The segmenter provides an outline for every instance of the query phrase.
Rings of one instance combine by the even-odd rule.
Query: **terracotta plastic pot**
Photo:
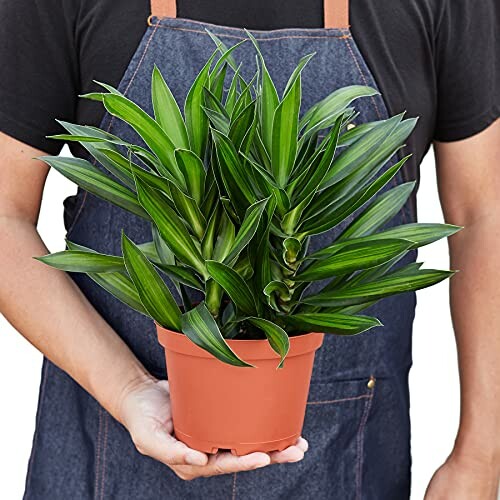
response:
[[[252,368],[235,367],[221,362],[190,341],[185,335],[170,331],[157,325],[159,342],[165,348],[167,369],[170,388],[175,437],[194,449],[214,454],[218,449],[229,449],[238,456],[260,450],[266,452],[284,449],[293,444],[301,434],[315,352],[322,345],[324,333],[311,333],[290,338],[290,350],[282,369],[276,369],[279,359],[266,340],[228,340],[229,345],[242,358],[256,367]]]

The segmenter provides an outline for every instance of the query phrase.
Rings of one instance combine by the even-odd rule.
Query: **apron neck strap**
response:
[[[349,0],[324,0],[324,28],[349,28]],[[166,17],[175,18],[177,15],[176,0],[151,0],[151,15],[157,17]]]
[[[349,0],[324,0],[324,28],[337,28],[344,29],[349,28]]]
[[[176,0],[150,0],[151,8],[151,15],[159,18],[168,17],[173,18],[177,17],[177,13]]]

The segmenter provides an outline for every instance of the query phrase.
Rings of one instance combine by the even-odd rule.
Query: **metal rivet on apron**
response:
[[[369,389],[373,389],[375,386],[376,380],[374,376],[372,375],[367,383],[368,390]]]
[[[348,129],[346,130],[351,130],[357,126],[353,123],[349,123],[346,128]]]

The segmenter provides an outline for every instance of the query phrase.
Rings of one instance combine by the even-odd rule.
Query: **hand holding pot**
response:
[[[167,381],[158,381],[151,378],[135,386],[125,393],[122,399],[120,407],[120,420],[128,430],[137,449],[140,453],[151,457],[170,467],[181,479],[188,480],[197,478],[256,469],[275,463],[295,462],[302,459],[308,447],[307,442],[301,437],[296,444],[280,452],[264,453],[259,452],[237,457],[229,452],[220,452],[209,455],[192,449],[176,439],[173,435],[173,426],[171,412],[169,386]]]

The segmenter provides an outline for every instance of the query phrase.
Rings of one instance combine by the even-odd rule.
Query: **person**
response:
[[[268,68],[282,90],[290,69],[306,53],[317,52],[303,76],[309,104],[344,85],[359,84],[377,87],[382,95],[358,101],[356,124],[402,112],[420,118],[403,151],[413,153],[397,182],[418,181],[420,162],[432,144],[435,152],[440,195],[446,222],[466,227],[450,239],[451,268],[461,270],[451,281],[451,306],[459,353],[461,388],[461,422],[454,448],[427,488],[426,500],[495,499],[500,469],[500,444],[497,435],[500,407],[498,255],[500,248],[500,212],[498,208],[500,149],[498,31],[500,10],[495,0],[408,0],[404,2],[356,0],[261,0],[245,1],[157,0],[43,1],[1,1],[0,63],[2,68],[0,91],[0,308],[8,321],[45,355],[36,428],[25,493],[26,500],[196,498],[306,498],[398,500],[410,497],[410,476],[408,372],[411,365],[411,327],[415,303],[414,293],[380,302],[384,333],[360,335],[350,340],[328,336],[315,364],[303,438],[285,451],[237,457],[223,451],[207,456],[174,439],[164,361],[152,326],[79,275],[67,276],[32,259],[48,252],[35,229],[48,168],[34,156],[58,154],[62,145],[45,137],[61,131],[55,119],[98,126],[122,136],[131,132],[107,115],[98,103],[76,97],[99,89],[95,81],[111,84],[145,108],[147,103],[152,67],[157,63],[181,103],[191,81],[214,47],[206,28],[230,45],[246,37],[243,27],[253,31],[268,59]],[[65,224],[72,241],[115,253],[121,227],[138,240],[147,236],[132,217],[120,214],[98,199],[81,192],[65,201]],[[415,195],[397,217],[400,223],[416,220]],[[87,157],[80,145],[70,145],[74,156]],[[241,47],[244,58],[252,52]]]

